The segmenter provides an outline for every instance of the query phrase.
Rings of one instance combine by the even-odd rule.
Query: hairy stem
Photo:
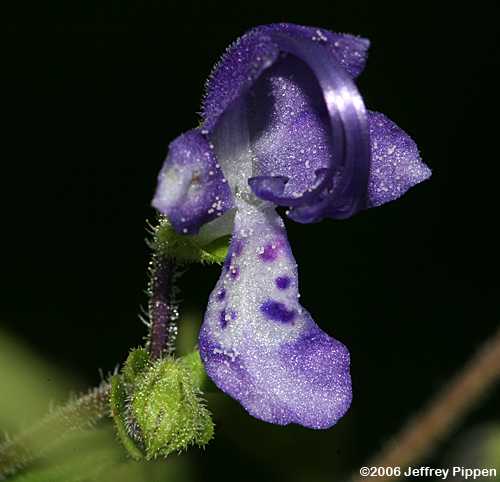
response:
[[[172,354],[175,349],[175,341],[177,333],[177,326],[176,321],[178,317],[178,309],[175,299],[176,292],[175,281],[179,274],[176,261],[172,258],[157,254],[154,254],[150,266],[150,273],[151,275],[148,292],[149,298],[148,310],[150,331],[149,332],[149,351],[151,359],[155,360],[161,358],[166,354]]]
[[[29,464],[41,456],[66,436],[74,432],[88,429],[92,427],[103,418],[110,415],[109,399],[110,391],[110,384],[104,380],[98,387],[92,389],[84,395],[70,401],[66,404],[54,410],[26,431],[0,444],[0,480],[3,480]]]
[[[430,402],[426,408],[411,419],[401,432],[394,437],[381,452],[363,465],[369,467],[401,467],[403,472],[408,466],[416,464],[429,454],[436,444],[448,434],[460,420],[500,378],[500,329],[489,339],[485,343],[456,376]],[[383,477],[377,477],[377,482],[398,480],[399,477]],[[360,481],[370,477],[361,477],[355,473],[351,481]]]

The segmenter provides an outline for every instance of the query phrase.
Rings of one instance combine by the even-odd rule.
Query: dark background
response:
[[[144,305],[148,251],[145,245],[145,220],[155,218],[149,204],[169,141],[196,124],[205,79],[227,45],[249,28],[264,23],[286,21],[363,35],[372,41],[370,58],[358,83],[368,108],[384,112],[417,140],[423,158],[433,170],[433,177],[394,203],[358,215],[351,220],[310,225],[286,224],[301,273],[302,301],[323,328],[345,343],[351,351],[355,398],[350,412],[332,431],[320,432],[294,427],[275,427],[252,419],[234,402],[225,399],[213,409],[218,424],[216,441],[195,458],[199,475],[205,480],[224,480],[238,474],[238,480],[313,480],[356,469],[459,368],[498,324],[498,272],[495,267],[498,245],[498,86],[498,12],[494,3],[470,2],[467,7],[409,2],[285,2],[106,1],[96,2],[19,2],[4,6],[8,53],[3,58],[4,98],[3,193],[1,305],[1,327],[28,343],[35,352],[73,373],[80,387],[99,382],[98,368],[111,371],[141,339],[145,331],[138,319],[139,305]],[[220,269],[194,268],[182,280],[184,307],[201,312]],[[497,388],[434,455],[437,461],[468,428],[498,420],[500,394]]]

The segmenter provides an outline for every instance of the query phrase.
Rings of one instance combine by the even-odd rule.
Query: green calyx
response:
[[[199,236],[185,235],[178,235],[166,218],[161,218],[158,226],[153,229],[153,239],[151,242],[151,247],[156,254],[174,258],[181,263],[215,263],[219,264],[223,263],[227,253],[230,236],[224,236],[214,240],[207,244],[201,243]]]
[[[143,458],[150,459],[158,457],[166,457],[174,452],[180,452],[192,445],[204,446],[213,438],[214,424],[202,398],[200,386],[205,376],[201,360],[197,351],[178,359],[170,357],[151,362],[147,358],[147,352],[141,348],[131,352],[121,374],[113,377],[111,399],[112,412],[118,436],[129,453],[135,459]]]

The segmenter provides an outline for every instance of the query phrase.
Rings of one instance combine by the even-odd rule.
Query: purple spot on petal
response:
[[[241,255],[243,248],[243,241],[239,239],[233,238],[230,245],[223,265],[225,270],[229,272],[233,258]]]
[[[222,329],[226,328],[227,324],[231,321],[235,321],[237,317],[237,313],[233,310],[229,310],[229,312],[225,309],[224,309],[220,311],[219,316],[219,322]]]
[[[269,319],[275,321],[279,321],[283,323],[292,323],[295,317],[295,310],[288,310],[286,306],[283,303],[272,300],[268,300],[262,304],[260,308],[261,312]]]
[[[276,285],[279,289],[283,290],[287,289],[290,285],[291,279],[287,276],[283,276],[281,277],[277,277],[275,281]]]
[[[243,242],[241,239],[237,239],[233,241],[233,248],[232,252],[233,252],[235,256],[240,256],[243,250]]]
[[[222,329],[224,329],[227,325],[228,320],[226,317],[226,310],[224,309],[220,311],[219,318],[219,322]]]
[[[271,262],[275,260],[277,258],[278,254],[278,249],[276,245],[267,244],[263,249],[263,252],[259,254],[260,258],[264,261],[267,262]]]
[[[217,301],[221,301],[224,300],[226,292],[226,290],[224,289],[222,289],[217,292],[216,297]]]
[[[231,266],[229,270],[229,275],[232,280],[234,280],[238,278],[239,274],[239,267],[237,266]]]
[[[230,246],[227,254],[223,264],[223,268],[225,271],[229,271],[232,261],[232,251],[231,246]]]

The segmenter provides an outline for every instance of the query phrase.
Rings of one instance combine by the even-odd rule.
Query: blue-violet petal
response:
[[[369,112],[368,116],[370,132],[372,155],[368,191],[369,197],[369,207],[374,207],[396,199],[403,195],[412,187],[430,177],[431,171],[421,160],[418,149],[414,141],[392,121],[382,114],[377,112]]]
[[[196,234],[202,225],[220,216],[231,207],[233,202],[231,191],[214,154],[213,147],[202,133],[198,130],[194,129],[176,138],[170,145],[167,157],[158,177],[158,186],[152,203],[154,207],[167,216],[176,231],[183,234]]]
[[[265,69],[271,66],[278,57],[280,50],[279,46],[272,40],[270,34],[277,32],[286,34],[298,40],[304,40],[316,42],[326,46],[337,58],[346,71],[353,77],[359,76],[364,67],[369,46],[369,40],[348,34],[334,33],[324,29],[309,27],[286,23],[259,26],[249,31],[239,38],[229,47],[224,55],[214,68],[206,86],[206,91],[203,106],[204,127],[209,130],[213,128],[219,117],[235,99],[239,97],[259,76]]]

